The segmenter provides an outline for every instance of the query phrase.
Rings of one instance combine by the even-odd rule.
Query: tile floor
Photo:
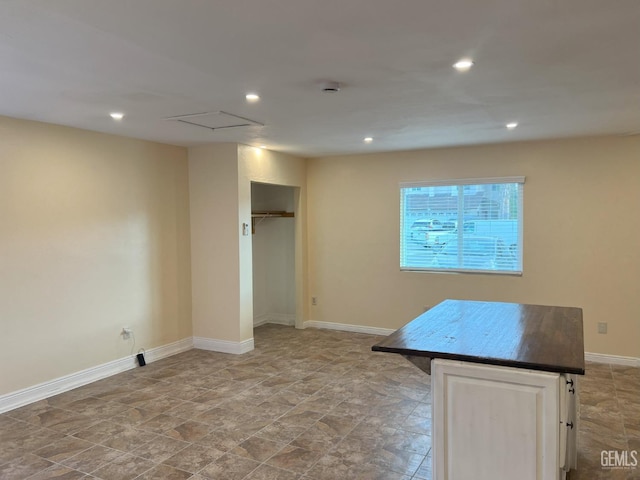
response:
[[[431,479],[431,433],[429,377],[400,356],[369,351],[379,337],[354,333],[292,328],[270,325],[255,329],[255,351],[240,356],[192,350],[0,415],[0,479],[116,479],[334,480],[339,479],[422,480]],[[600,450],[640,449],[640,369],[590,364],[582,384],[582,421],[579,434],[580,468],[570,480],[640,479],[640,470],[603,470],[600,465]]]

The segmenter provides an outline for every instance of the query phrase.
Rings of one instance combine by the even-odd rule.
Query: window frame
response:
[[[399,182],[400,208],[400,219],[399,226],[400,234],[399,257],[400,271],[409,272],[464,274],[482,274],[499,275],[522,276],[523,272],[524,246],[524,212],[523,208],[524,202],[524,192],[525,176],[510,176],[508,177],[493,177],[450,179],[442,179],[423,181]],[[517,200],[517,229],[518,241],[515,255],[516,259],[516,268],[507,270],[468,268],[461,267],[451,268],[432,266],[422,266],[409,265],[406,259],[409,250],[407,232],[416,219],[408,221],[405,214],[405,204],[406,190],[427,187],[452,187],[458,190],[467,185],[499,185],[502,184],[517,184],[518,191]],[[460,219],[461,207],[464,196],[464,192],[459,202],[456,214],[458,224],[475,220]],[[458,233],[458,238],[464,235],[464,231]]]

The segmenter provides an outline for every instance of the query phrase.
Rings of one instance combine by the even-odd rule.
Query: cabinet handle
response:
[[[573,429],[573,422],[568,422],[570,423],[566,423],[566,426],[569,428]]]
[[[571,388],[569,389],[569,393],[570,393],[574,394],[575,392],[575,388]]]
[[[572,380],[568,380],[567,379],[566,384],[573,386],[574,385],[574,381],[571,379]]]

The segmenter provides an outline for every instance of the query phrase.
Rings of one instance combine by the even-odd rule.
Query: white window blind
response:
[[[522,274],[522,212],[524,177],[504,177],[499,178],[465,179],[404,183],[400,184],[400,270]]]

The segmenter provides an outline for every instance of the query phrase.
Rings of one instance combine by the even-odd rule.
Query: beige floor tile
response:
[[[85,450],[87,450],[93,446],[90,442],[72,437],[67,437],[58,441],[57,441],[34,452],[37,455],[48,460],[55,462],[59,462],[69,458]]]
[[[313,466],[321,456],[320,453],[313,451],[304,449],[290,445],[269,459],[266,463],[274,467],[299,473],[303,473]]]
[[[244,480],[297,480],[301,477],[296,473],[280,469],[265,464],[261,465],[255,470],[248,475]]]
[[[130,480],[147,471],[154,467],[154,463],[146,459],[129,454],[125,454],[106,465],[93,472],[94,476],[104,480]]]
[[[154,439],[135,449],[131,453],[137,456],[150,460],[155,463],[160,463],[174,455],[190,445],[189,443],[164,436],[158,434]]]
[[[37,473],[29,478],[29,480],[80,480],[85,478],[85,474],[63,466],[61,465],[52,465],[52,466],[42,471]]]
[[[253,436],[244,441],[234,448],[230,453],[247,458],[260,462],[264,462],[272,456],[284,448],[287,444],[274,442],[260,437]]]
[[[72,469],[87,473],[91,473],[110,462],[125,454],[123,452],[105,447],[100,445],[96,445],[71,457],[60,461],[60,463]]]
[[[192,444],[165,460],[163,463],[174,467],[178,469],[194,473],[199,471],[217,459],[224,455],[225,452],[212,447],[208,447]]]
[[[16,458],[0,466],[0,477],[4,480],[15,480],[24,479],[30,476],[48,468],[54,463],[39,456],[32,454],[28,454],[21,457]]]
[[[191,473],[172,467],[168,465],[159,465],[136,477],[136,480],[185,480],[189,479],[192,475]]]
[[[227,453],[209,465],[199,472],[200,475],[213,480],[223,479],[228,480],[239,480],[244,479],[247,475],[255,470],[260,466],[259,462],[246,458]]]
[[[207,435],[212,429],[208,424],[198,422],[190,420],[176,426],[171,429],[164,432],[164,435],[178,440],[182,440],[186,442],[193,442]]]

